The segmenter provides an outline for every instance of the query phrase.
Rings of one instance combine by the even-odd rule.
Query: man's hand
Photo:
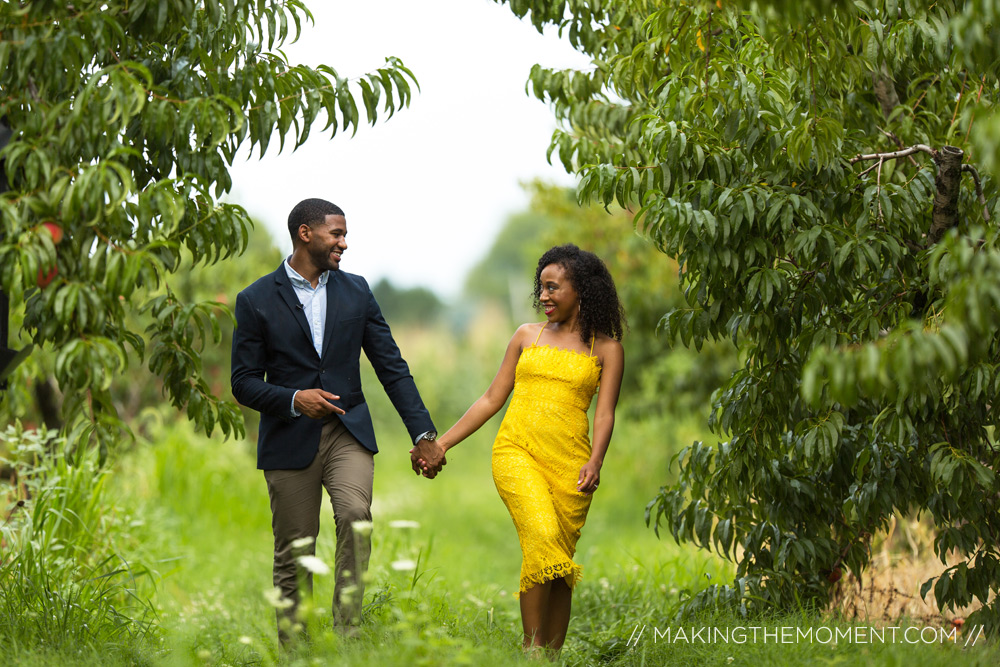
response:
[[[445,450],[440,441],[424,439],[420,440],[414,448],[410,450],[412,468],[416,474],[421,474],[430,479],[434,478],[446,463]]]
[[[340,397],[322,389],[309,389],[305,390],[300,390],[295,396],[294,404],[296,410],[302,414],[311,418],[319,419],[323,418],[332,413],[341,414],[345,414],[344,410],[332,404],[331,400],[339,400]]]

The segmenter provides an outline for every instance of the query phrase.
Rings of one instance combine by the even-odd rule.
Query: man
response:
[[[260,412],[257,466],[263,470],[269,492],[274,540],[273,583],[293,605],[278,614],[279,638],[284,642],[299,599],[296,556],[314,554],[323,487],[331,498],[336,524],[334,619],[341,631],[354,631],[359,621],[370,546],[369,530],[352,531],[353,522],[370,521],[376,443],[371,418],[360,384],[360,353],[363,349],[416,446],[411,451],[411,466],[419,475],[422,471],[418,458],[428,463],[430,477],[444,465],[443,451],[435,441],[436,430],[367,283],[362,277],[340,271],[341,256],[346,249],[347,221],[341,208],[322,199],[307,199],[294,206],[287,220],[294,250],[276,271],[257,280],[237,296],[235,311],[237,324],[232,347],[232,393],[240,403]],[[306,571],[304,581],[311,591],[311,575]]]

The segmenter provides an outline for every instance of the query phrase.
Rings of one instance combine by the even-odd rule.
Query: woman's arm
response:
[[[437,442],[445,453],[477,430],[502,408],[513,388],[516,365],[525,342],[528,338],[529,323],[518,328],[508,345],[499,369],[494,379],[484,394],[475,401],[455,425],[438,438]],[[421,458],[411,449],[411,459],[415,459],[415,470],[420,469],[424,477],[433,478],[437,473],[431,471],[425,460]],[[442,465],[446,464],[446,459],[442,459]]]
[[[513,390],[516,365],[522,350],[532,334],[531,329],[537,325],[523,324],[515,333],[508,345],[502,362],[494,379],[486,391],[447,432],[438,439],[446,451],[458,444],[476,431],[500,410]]]
[[[615,421],[615,411],[619,396],[624,368],[624,358],[623,347],[618,341],[608,338],[601,342],[598,352],[602,368],[600,388],[595,412],[591,456],[589,460],[580,470],[577,485],[578,491],[585,493],[594,493],[600,481],[600,472],[610,443]]]

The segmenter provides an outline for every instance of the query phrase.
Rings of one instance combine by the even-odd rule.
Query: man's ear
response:
[[[310,241],[312,233],[312,228],[307,224],[304,223],[299,226],[298,231],[298,237],[299,241],[303,243],[307,243]]]

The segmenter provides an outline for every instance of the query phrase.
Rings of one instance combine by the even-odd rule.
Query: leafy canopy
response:
[[[124,428],[109,394],[110,382],[139,357],[162,379],[169,399],[209,435],[217,425],[225,435],[243,433],[237,406],[214,395],[202,374],[201,351],[221,339],[220,317],[232,317],[220,302],[188,300],[170,288],[169,276],[180,268],[186,252],[206,265],[242,253],[252,225],[243,207],[218,201],[232,186],[229,169],[240,148],[264,154],[277,138],[278,150],[303,144],[317,125],[331,135],[392,114],[410,101],[413,74],[397,59],[388,57],[385,67],[351,81],[326,64],[313,68],[289,63],[279,48],[298,36],[311,15],[300,0],[137,0],[59,2],[40,1],[0,4],[0,117],[13,136],[1,153],[7,192],[0,197],[0,282],[32,343],[55,352],[51,369],[65,398],[63,412],[82,434],[109,443]],[[137,308],[152,322],[143,332],[127,314]],[[47,221],[62,229],[61,243],[45,225]]]
[[[922,3],[906,0],[801,3],[792,1],[508,0],[509,8],[538,26],[555,25],[594,62],[588,71],[531,70],[528,89],[551,106],[562,127],[553,136],[549,154],[580,176],[579,197],[632,208],[638,229],[679,264],[685,304],[666,313],[660,325],[689,345],[728,338],[740,345],[743,364],[715,394],[710,424],[725,441],[717,446],[696,442],[679,456],[679,481],[663,489],[648,509],[650,519],[679,539],[714,550],[737,563],[736,578],[689,601],[689,609],[710,601],[750,610],[823,601],[843,568],[860,573],[869,561],[869,542],[895,512],[922,511],[937,523],[936,551],[942,560],[954,549],[965,558],[925,585],[943,609],[978,601],[986,605],[978,622],[1000,623],[994,596],[1000,587],[1000,489],[996,427],[1000,411],[1000,253],[996,229],[1000,123],[1000,1]]]

